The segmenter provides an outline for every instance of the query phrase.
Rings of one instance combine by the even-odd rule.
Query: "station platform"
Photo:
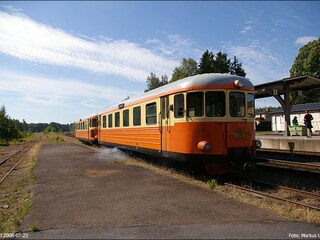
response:
[[[283,151],[285,152],[290,151],[289,143],[294,143],[294,152],[299,152],[312,155],[319,155],[320,157],[320,136],[313,136],[309,138],[305,136],[294,136],[272,135],[256,135],[256,139],[261,141],[262,145],[261,150],[268,150]]]

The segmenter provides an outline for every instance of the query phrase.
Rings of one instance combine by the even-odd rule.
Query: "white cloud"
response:
[[[288,66],[285,66],[284,61],[281,56],[278,55],[262,45],[259,40],[252,40],[242,44],[238,45],[232,42],[222,43],[228,54],[235,55],[243,65],[243,67],[247,73],[247,77],[250,78],[253,84],[258,84],[270,81],[278,80],[288,76],[289,71]]]
[[[141,47],[137,44],[122,40],[118,41],[99,36],[98,39],[76,36],[59,29],[43,24],[37,22],[20,13],[8,13],[0,11],[0,52],[23,60],[37,63],[64,66],[78,68],[97,73],[108,74],[123,76],[131,80],[144,82],[147,76],[152,72],[161,75],[171,73],[178,62],[154,54],[148,49]]]
[[[196,47],[196,43],[189,39],[188,39],[176,34],[171,34],[166,37],[166,41],[162,41],[158,39],[151,39],[146,41],[146,44],[148,44],[152,46],[154,51],[158,53],[160,55],[168,57],[173,57],[177,59],[187,58],[190,57],[198,59],[201,56],[202,52],[199,48]],[[176,62],[176,66],[180,65]]]
[[[304,37],[299,37],[296,39],[295,44],[300,45],[304,45],[314,40],[317,40],[318,38],[319,37],[311,36],[302,36]]]
[[[248,32],[248,31],[252,30],[253,27],[251,26],[246,26],[239,32],[243,34]]]
[[[134,96],[139,93],[111,87],[107,87],[99,85],[90,84],[71,79],[59,79],[59,80],[47,77],[31,75],[21,73],[5,71],[0,71],[0,91],[3,92],[14,93],[17,97],[29,102],[42,104],[48,106],[64,105],[68,102],[75,100],[84,106],[92,108],[94,103],[101,101],[112,104],[122,100],[125,96]],[[94,98],[94,102],[90,100]],[[104,103],[103,108],[106,107]]]

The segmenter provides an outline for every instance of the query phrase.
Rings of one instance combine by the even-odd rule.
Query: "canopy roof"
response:
[[[289,85],[289,90],[290,92],[305,91],[320,88],[320,79],[310,76],[306,75],[306,76],[293,77],[266,83],[258,85],[255,86],[255,97],[256,99],[260,98],[269,97],[275,95],[283,95],[285,92],[285,85]],[[276,88],[277,94],[274,91]]]

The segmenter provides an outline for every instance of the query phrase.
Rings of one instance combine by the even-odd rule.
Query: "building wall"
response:
[[[285,129],[285,118],[284,114],[280,115],[273,115],[272,118],[272,131],[284,131]],[[313,117],[312,124],[313,126],[312,131],[320,131],[320,112],[312,112],[314,113],[310,113]],[[295,116],[297,116],[299,126],[300,125],[304,125],[304,117],[305,113],[299,113],[301,114],[296,113],[290,115],[290,121],[291,121],[290,125],[292,125],[292,121]]]

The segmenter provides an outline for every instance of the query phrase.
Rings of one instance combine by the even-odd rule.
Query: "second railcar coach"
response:
[[[75,122],[75,137],[79,140],[86,143],[91,144],[99,143],[98,142],[98,115],[94,115],[79,120]]]

